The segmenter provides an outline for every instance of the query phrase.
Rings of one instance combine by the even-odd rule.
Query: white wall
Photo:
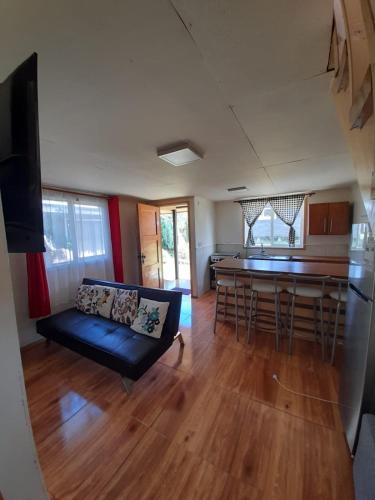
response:
[[[243,221],[242,212],[239,204],[229,201],[215,202],[215,236],[218,251],[239,251],[244,256],[244,251],[243,246],[244,242]],[[267,250],[267,252],[276,254],[299,254],[329,256],[347,256],[348,252],[349,236],[311,236],[307,234],[305,242],[305,249],[297,249],[293,250],[285,249],[281,249]],[[317,192],[308,199],[310,204],[327,202],[352,201],[352,191],[350,186],[349,188],[321,191]],[[257,252],[257,250],[249,250],[249,253],[253,252]],[[308,216],[308,209],[305,214]]]
[[[195,230],[195,235],[197,286],[198,297],[208,290],[210,289],[209,268],[209,258],[211,254],[215,252],[215,204],[213,202],[201,197],[194,197],[194,204]]]
[[[17,326],[9,262],[7,251],[2,212],[0,207],[0,313],[1,321],[0,346],[0,490],[5,500],[24,500],[33,499],[42,500],[47,498],[39,466],[30,423],[23,373],[20,355],[20,346],[17,333]]]

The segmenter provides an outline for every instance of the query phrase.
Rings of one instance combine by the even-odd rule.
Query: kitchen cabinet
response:
[[[321,203],[309,205],[309,235],[345,235],[349,233],[350,206],[349,202],[337,202],[335,203]]]
[[[329,205],[328,203],[320,203],[316,204],[309,205],[309,235],[318,235],[327,234],[328,213]]]

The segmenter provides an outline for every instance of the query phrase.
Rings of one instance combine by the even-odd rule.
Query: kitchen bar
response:
[[[344,262],[303,261],[285,260],[273,260],[272,258],[260,259],[244,258],[246,259],[227,258],[212,265],[218,279],[227,277],[228,273],[242,281],[250,292],[251,272],[268,273],[272,276],[279,275],[278,281],[283,289],[280,300],[282,321],[285,322],[287,303],[287,295],[286,288],[292,284],[291,274],[301,275],[302,279],[300,284],[308,286],[314,285],[308,277],[327,276],[333,279],[327,279],[325,286],[324,314],[324,326],[327,331],[330,315],[330,307],[334,308],[335,304],[329,297],[329,293],[337,289],[337,283],[334,279],[348,279],[348,264]],[[299,296],[296,304],[295,327],[296,335],[311,340],[315,340],[314,311],[311,301]],[[267,294],[259,294],[259,316],[258,329],[269,330],[273,325],[273,321],[266,316],[274,311],[274,300]],[[226,300],[221,292],[220,291],[219,303],[220,307],[224,306],[224,301],[227,300],[228,305],[234,304],[234,294],[228,292]],[[344,323],[345,307],[341,308],[340,323]],[[239,307],[239,317],[244,326],[243,308]],[[229,307],[227,317],[234,319]],[[302,280],[306,275],[306,282]],[[343,336],[339,332],[339,337]]]
[[[216,263],[213,266],[217,272],[221,271],[246,272],[265,272],[285,274],[297,274],[314,276],[327,275],[336,278],[341,278],[346,279],[348,276],[348,264],[341,262],[320,262],[285,260],[261,259],[254,259],[250,258],[244,259],[236,259],[228,258]]]

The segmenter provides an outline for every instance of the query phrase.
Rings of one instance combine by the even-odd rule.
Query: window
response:
[[[46,252],[44,256],[52,306],[55,310],[72,304],[78,287],[84,277],[98,279],[109,280],[113,279],[113,270],[112,251],[109,225],[108,204],[106,199],[57,192],[50,190],[43,190],[43,214]]]
[[[368,224],[366,223],[360,223],[358,224],[353,224],[352,229],[351,251],[352,250],[363,250],[365,247],[366,242],[368,234]]]
[[[289,248],[289,242],[288,238],[289,234],[289,226],[280,219],[268,203],[253,226],[253,234],[256,247],[265,246],[263,247]],[[304,241],[304,203],[300,210],[293,226],[296,232],[295,239],[295,248],[299,248],[303,247]],[[248,227],[245,221],[244,224],[244,243],[246,243]]]
[[[44,197],[43,202],[43,212],[46,254],[45,258],[47,267],[71,262],[76,260],[85,259],[107,258],[109,238],[108,223],[108,209],[101,201],[100,205],[95,199],[90,203],[73,200],[57,200]]]

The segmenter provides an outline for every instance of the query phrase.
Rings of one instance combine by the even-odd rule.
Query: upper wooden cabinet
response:
[[[329,204],[328,217],[327,234],[338,235],[347,235],[350,231],[350,204],[347,202],[343,202],[339,203],[333,203]]]
[[[349,202],[338,202],[336,203],[321,203],[309,205],[309,235],[345,235],[349,233],[350,206]]]
[[[328,215],[329,207],[329,203],[321,203],[309,205],[309,235],[318,235],[327,234]]]

